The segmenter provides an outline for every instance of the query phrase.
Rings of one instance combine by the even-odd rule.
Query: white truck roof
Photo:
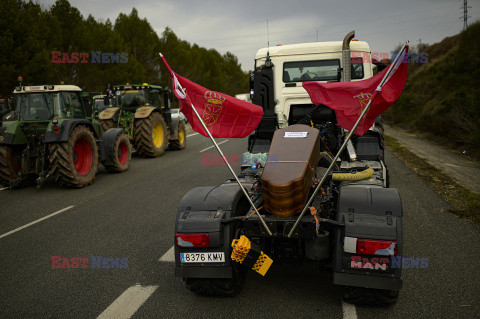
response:
[[[49,92],[70,91],[77,91],[81,92],[82,90],[78,86],[72,85],[38,85],[36,86],[27,86],[17,87],[14,92],[15,93],[19,94],[23,93],[42,92]]]
[[[265,58],[269,48],[269,53],[270,57],[281,56],[287,56],[309,54],[328,53],[332,53],[342,51],[342,41],[333,41],[329,42],[320,42],[304,43],[285,45],[280,45],[272,47],[259,49],[257,52],[255,59]],[[350,41],[350,50],[352,51],[365,52],[370,53],[370,48],[367,42],[361,41]]]

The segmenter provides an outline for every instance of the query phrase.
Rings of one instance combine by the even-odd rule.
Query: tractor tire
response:
[[[21,156],[17,149],[12,146],[8,145],[0,145],[0,185],[6,187],[10,187],[10,182],[17,178],[21,168]]]
[[[399,295],[399,291],[395,291],[378,289],[366,288],[360,287],[344,286],[342,290],[342,296],[343,300],[349,303],[361,305],[374,306],[385,306],[393,304],[397,301]]]
[[[178,127],[178,139],[170,141],[170,148],[174,150],[178,150],[185,149],[186,145],[186,134],[185,123],[182,121],[180,121]]]
[[[132,148],[129,139],[127,135],[121,132],[118,136],[115,142],[115,150],[114,152],[115,156],[113,159],[114,164],[110,164],[102,163],[107,171],[110,172],[118,173],[126,171],[130,166],[131,159],[132,153]]]
[[[242,267],[238,265],[235,265],[234,270],[234,277],[229,279],[211,278],[184,278],[185,285],[188,290],[196,294],[204,296],[233,297],[238,294],[242,290],[245,280],[246,272],[246,268]]]
[[[139,155],[146,157],[159,157],[163,155],[167,146],[167,127],[163,118],[159,112],[152,112],[147,118],[137,119],[135,122],[135,147]]]
[[[52,174],[59,186],[69,188],[77,188],[86,186],[93,183],[95,177],[98,169],[98,148],[93,134],[86,126],[78,126],[73,129],[67,142],[57,143],[50,144],[50,159],[52,170]]]
[[[107,120],[100,120],[99,124],[100,124],[101,129],[101,133],[102,135],[110,129],[115,127],[115,122],[113,120],[109,119]]]

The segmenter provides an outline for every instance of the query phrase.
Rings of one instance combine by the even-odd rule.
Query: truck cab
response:
[[[275,106],[274,110],[279,128],[294,124],[296,118],[312,107],[312,103],[308,94],[302,86],[302,82],[308,81],[325,82],[341,81],[341,76],[344,66],[342,55],[342,41],[304,43],[278,46],[260,49],[256,54],[255,63],[255,70],[260,70],[266,66],[272,65],[273,79],[273,89]],[[370,48],[367,42],[354,40],[350,43],[351,61],[351,81],[363,80],[373,76]]]

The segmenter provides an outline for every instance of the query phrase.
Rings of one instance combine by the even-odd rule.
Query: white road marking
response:
[[[1,191],[8,189],[8,187],[2,187],[4,188],[0,188],[0,192]]]
[[[111,318],[120,319],[127,319],[132,317],[135,313],[143,304],[156,290],[160,286],[142,286],[138,283],[137,285],[130,287],[124,292],[106,309],[96,318],[105,319]]]
[[[0,235],[0,239],[5,237],[16,232],[26,228],[42,221],[61,213],[66,211],[74,207],[75,206],[70,206],[55,212],[51,214],[36,220],[25,225],[17,228],[4,234]]]
[[[166,262],[175,262],[174,250],[174,246],[173,246],[157,261]]]
[[[198,133],[193,133],[186,136],[189,137],[194,136],[200,134]]]
[[[346,319],[357,319],[357,316],[356,309],[355,305],[342,301],[343,314],[343,318]]]
[[[200,151],[201,152],[203,152],[210,149],[216,147],[213,145],[211,146],[206,148]],[[219,145],[220,145],[229,141],[230,140],[225,140],[223,141],[216,144]]]

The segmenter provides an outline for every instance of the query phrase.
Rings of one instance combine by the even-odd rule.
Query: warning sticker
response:
[[[306,138],[308,133],[309,132],[285,132],[284,137],[285,138]]]

